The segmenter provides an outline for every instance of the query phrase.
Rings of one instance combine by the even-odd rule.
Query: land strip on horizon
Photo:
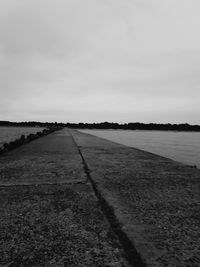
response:
[[[113,129],[134,130],[149,130],[170,131],[191,131],[200,132],[200,125],[194,124],[196,125],[192,125],[187,123],[171,124],[173,123],[147,123],[135,122],[123,123],[109,122],[87,123],[74,123],[66,122],[68,123],[58,122],[40,122],[34,121],[16,122],[4,121],[0,121],[0,126],[27,126],[36,127],[34,126],[47,127],[56,126],[72,128],[77,129]]]

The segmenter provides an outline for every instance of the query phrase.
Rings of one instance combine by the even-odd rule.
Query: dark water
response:
[[[157,154],[170,158],[183,163],[191,165],[195,165],[200,168],[200,132],[184,132],[162,131],[144,131],[136,130],[138,131],[128,130],[80,130],[84,132],[91,134],[122,144],[132,147],[134,147]]]

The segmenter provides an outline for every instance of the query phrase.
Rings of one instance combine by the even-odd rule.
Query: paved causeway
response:
[[[0,156],[0,266],[140,266],[200,266],[200,219],[199,215],[200,207],[200,171],[190,167],[156,155],[136,149],[131,148],[70,129],[64,129],[43,137],[10,152]]]

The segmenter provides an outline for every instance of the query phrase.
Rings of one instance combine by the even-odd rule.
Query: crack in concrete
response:
[[[70,180],[66,182],[54,182],[38,183],[8,183],[2,184],[1,182],[0,187],[7,187],[24,186],[34,186],[51,185],[65,185],[82,184],[87,184],[88,180]]]
[[[82,159],[83,164],[86,176],[92,187],[96,196],[100,203],[101,208],[111,227],[113,231],[117,237],[125,253],[127,261],[128,261],[131,266],[144,267],[146,267],[146,265],[142,259],[141,256],[136,249],[133,243],[129,238],[125,232],[123,231],[122,226],[120,222],[117,218],[115,214],[114,208],[112,207],[102,195],[91,175],[90,170],[84,157],[72,134],[70,133],[73,141],[77,148]]]

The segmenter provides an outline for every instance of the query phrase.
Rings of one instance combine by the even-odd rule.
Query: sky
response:
[[[0,0],[0,120],[21,121],[93,122],[101,122],[106,121],[122,123],[130,122],[181,123],[200,124],[200,18],[199,14],[200,6],[199,0],[93,0]]]

